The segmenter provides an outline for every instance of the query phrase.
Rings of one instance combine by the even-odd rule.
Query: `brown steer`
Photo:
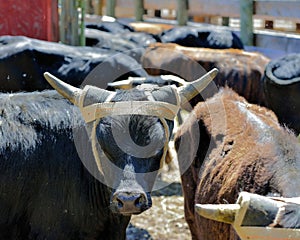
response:
[[[300,196],[300,146],[295,135],[284,128],[280,126],[274,113],[263,107],[250,104],[227,87],[210,99],[197,105],[190,116],[180,128],[175,139],[175,144],[178,155],[178,159],[182,176],[182,182],[185,201],[185,216],[194,239],[216,240],[239,239],[230,224],[221,223],[198,216],[194,210],[195,203],[208,204],[235,203],[240,191],[245,191],[265,195],[291,197]]]

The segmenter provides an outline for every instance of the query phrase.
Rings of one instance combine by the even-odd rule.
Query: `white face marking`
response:
[[[123,174],[125,179],[135,179],[135,169],[133,165],[131,164],[126,164],[124,170],[123,169]]]

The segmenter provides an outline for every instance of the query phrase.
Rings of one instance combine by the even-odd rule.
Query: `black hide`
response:
[[[116,34],[113,34],[108,32],[100,31],[96,29],[92,29],[86,28],[85,33],[87,46],[97,47],[99,48],[117,50],[115,51],[123,52],[138,48],[138,45],[133,42],[130,41],[122,38]]]
[[[117,37],[124,39],[125,39],[136,44],[140,47],[146,48],[147,47],[151,44],[158,42],[160,42],[160,38],[156,35],[151,34],[144,32],[128,32],[121,34],[117,34]]]
[[[125,54],[119,53],[114,50],[86,47],[77,47],[44,41],[23,37],[2,36],[0,39],[0,91],[6,92],[29,91],[49,89],[49,85],[43,77],[43,72],[48,71],[64,81],[78,87],[84,80],[87,75],[98,65],[105,62],[105,71],[99,76],[97,80],[101,86],[105,87],[106,83],[121,79],[125,79],[130,76],[147,76],[147,73],[141,68],[137,69],[133,69],[129,66],[133,64],[139,65],[133,58]],[[121,69],[122,73],[117,72]]]
[[[299,116],[300,108],[300,54],[290,54],[286,56],[272,61],[266,66],[266,68],[263,80],[264,84],[264,91],[266,96],[267,102],[267,106],[274,111],[277,116],[280,123],[285,125],[294,130],[297,135],[300,134],[300,114]]]
[[[117,175],[110,169],[104,172],[104,177],[99,173],[86,130],[90,127],[84,123],[78,108],[73,106],[54,91],[48,90],[43,92],[21,93],[10,94],[6,93],[0,94],[0,228],[0,240],[59,239],[126,239],[126,229],[131,216],[119,214],[118,205],[113,202],[112,198],[116,191],[130,193],[140,191],[149,199],[142,208],[141,212],[151,207],[151,200],[150,193],[157,173],[151,175],[154,179],[146,178],[142,174],[135,179],[134,173],[144,173],[158,170],[163,152],[165,138],[164,129],[157,117],[135,115],[131,116],[119,116],[102,118],[97,128],[97,138],[109,160],[119,167],[121,172]],[[130,136],[136,145],[143,146],[152,142],[156,143],[153,153],[142,159],[136,158],[122,152],[114,142],[111,126],[118,126],[116,130],[122,132],[124,128],[129,127]],[[134,89],[130,91],[118,91],[112,101],[137,100],[142,101],[148,99],[143,89]],[[164,100],[172,103],[175,99],[171,88],[155,89],[151,92],[155,100]],[[86,94],[85,104],[95,103],[101,99],[96,88]],[[108,175],[113,178],[113,187],[102,184]],[[172,132],[173,122],[168,120],[170,132]],[[125,171],[126,166],[135,170],[129,173]],[[130,119],[129,124],[122,125],[122,121]],[[85,167],[89,160],[89,172]]]
[[[90,23],[86,24],[87,29],[88,28],[100,30],[105,32],[109,32],[114,34],[119,33],[130,32],[134,32],[134,29],[130,26],[126,24],[124,24],[117,20],[109,22],[110,21],[102,21],[95,23]]]
[[[86,28],[85,30],[86,44],[87,46],[99,48],[104,49],[115,50],[113,51],[121,52],[133,58],[139,63],[141,58],[145,50],[146,44],[150,45],[154,40],[149,34],[149,38],[146,33],[145,35],[139,36],[140,34],[135,32],[131,32],[119,34],[113,34],[108,32],[100,31],[99,30]]]
[[[161,35],[161,41],[164,43],[176,43],[183,46],[190,47],[199,47],[219,49],[235,48],[239,49],[243,49],[243,45],[241,41],[238,36],[234,33],[230,31],[221,29],[217,29],[213,27],[204,27],[200,28],[194,27],[175,27],[171,29],[164,31]]]
[[[112,213],[109,208],[111,193],[110,189],[98,181],[86,170],[78,156],[74,143],[72,129],[82,128],[84,123],[80,116],[79,110],[53,91],[48,91],[40,93],[24,93],[14,95],[0,94],[1,103],[0,112],[1,125],[0,132],[1,136],[0,143],[0,239],[6,240],[11,239],[17,240],[38,239],[125,239],[125,230],[130,218]]]

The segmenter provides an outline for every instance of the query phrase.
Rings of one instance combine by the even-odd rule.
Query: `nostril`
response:
[[[144,205],[145,205],[146,201],[145,202],[145,197],[142,195],[141,195],[138,197],[137,198],[134,203],[136,207],[140,207]]]
[[[124,204],[123,203],[119,198],[116,199],[118,207],[118,208],[122,208]]]

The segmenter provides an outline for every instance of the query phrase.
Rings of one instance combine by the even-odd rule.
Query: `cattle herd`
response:
[[[169,27],[156,35],[139,29],[139,24],[126,24],[116,21],[110,22],[100,21],[86,25],[86,47],[71,46],[18,36],[0,36],[0,239],[126,239],[126,230],[132,214],[141,214],[152,206],[151,194],[160,169],[167,161],[169,141],[174,141],[181,178],[184,201],[185,217],[193,239],[218,240],[240,239],[232,225],[200,217],[195,210],[195,204],[234,204],[240,192],[244,191],[265,196],[292,198],[300,196],[300,145],[297,137],[300,133],[300,54],[291,54],[278,59],[271,59],[258,52],[247,52],[236,34],[228,30],[205,27]],[[300,204],[295,204],[279,215],[269,227],[280,228],[300,228]],[[173,136],[175,118],[184,109],[190,112]],[[125,89],[116,89],[118,85],[111,82],[120,83]],[[126,87],[121,84],[131,82]]]

